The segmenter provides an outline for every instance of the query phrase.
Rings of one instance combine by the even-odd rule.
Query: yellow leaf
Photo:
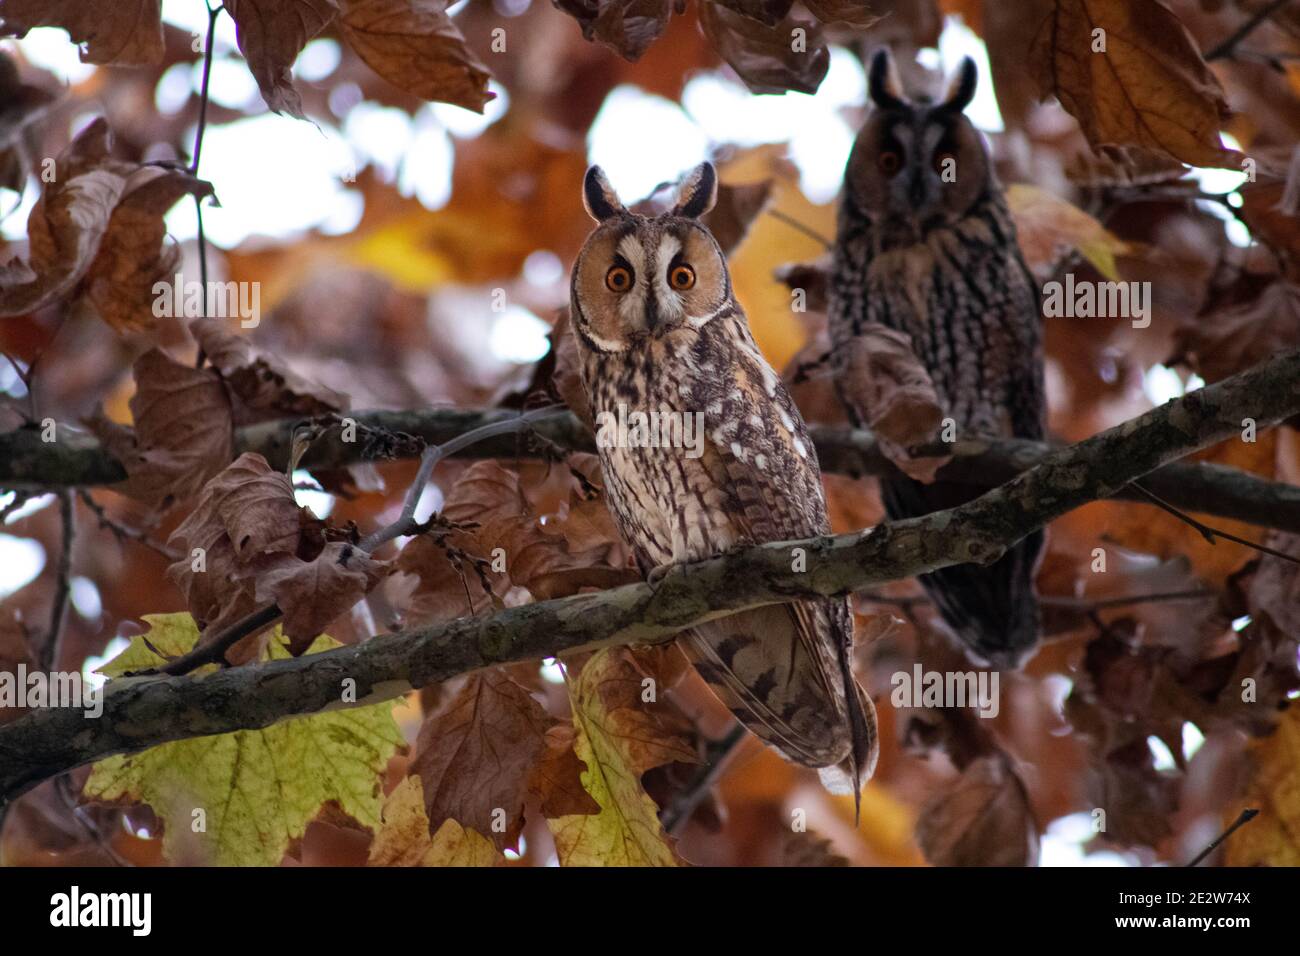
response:
[[[489,839],[472,829],[465,829],[455,820],[447,819],[431,839],[428,830],[429,822],[425,811],[421,779],[417,776],[409,776],[404,779],[385,800],[382,827],[376,832],[367,863],[373,866],[496,866],[504,863],[504,858]]]
[[[1293,707],[1284,712],[1274,734],[1251,742],[1249,749],[1256,766],[1256,774],[1246,799],[1233,808],[1228,823],[1233,822],[1244,807],[1258,808],[1261,814],[1235,832],[1227,841],[1225,863],[1229,866],[1300,866],[1300,708]]]
[[[1110,232],[1092,216],[1053,194],[1032,185],[1014,184],[1006,190],[1008,204],[1016,224],[1018,242],[1028,264],[1035,273],[1051,268],[1063,247],[1074,248],[1106,278],[1113,281],[1119,280],[1115,257],[1129,252],[1129,245]]]
[[[135,754],[114,756],[95,764],[83,791],[86,799],[147,803],[164,822],[163,852],[166,859],[229,865],[276,865],[326,802],[332,802],[361,825],[376,829],[380,823],[380,775],[403,739],[391,715],[390,702],[355,709],[326,712],[282,722],[263,729],[176,741]],[[145,643],[145,638],[164,654],[183,653],[193,647],[199,633],[188,614],[150,616],[151,631],[101,670],[110,675],[163,662]],[[278,628],[271,636],[264,659],[283,659],[289,656]],[[307,652],[314,653],[340,645],[323,634]]]
[[[600,807],[600,813],[571,815],[548,820],[562,866],[676,866],[681,864],[659,822],[657,807],[641,786],[640,776],[649,763],[661,763],[663,754],[649,755],[646,749],[657,750],[659,743],[628,732],[645,727],[630,707],[609,706],[600,686],[608,679],[617,680],[622,671],[620,660],[610,648],[593,655],[569,687],[576,731],[575,752],[588,769],[581,775],[583,786]]]

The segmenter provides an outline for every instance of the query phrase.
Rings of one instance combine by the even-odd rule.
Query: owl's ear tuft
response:
[[[971,57],[965,57],[949,82],[948,88],[941,105],[941,109],[960,113],[969,105],[973,98],[978,80],[978,73],[975,63]]]
[[[673,214],[691,218],[698,218],[713,208],[717,199],[718,181],[716,171],[712,163],[705,161],[693,169],[685,178],[679,188]]]
[[[893,110],[904,109],[907,105],[900,78],[889,50],[886,46],[878,50],[872,57],[869,72],[869,96],[876,106],[882,109]]]
[[[583,196],[584,206],[591,217],[599,222],[625,214],[626,210],[600,166],[594,165],[588,169],[584,179]]]

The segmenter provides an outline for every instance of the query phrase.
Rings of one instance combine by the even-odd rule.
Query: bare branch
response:
[[[1166,501],[1188,510],[1300,534],[1300,487],[1269,481],[1244,471],[1210,463],[1173,463],[1147,476],[1143,485]],[[21,490],[45,490],[67,486],[109,485],[126,479],[121,465],[91,440],[63,437],[57,442],[41,442],[38,430],[22,428],[0,435],[0,487]],[[1003,483],[1041,461],[1055,446],[1019,439],[977,440],[941,445],[923,451],[953,458],[938,474],[943,479],[989,488]],[[443,445],[480,427],[517,420],[521,413],[510,409],[483,410],[448,408],[404,411],[348,412],[360,429],[413,437],[427,444]],[[869,432],[843,426],[814,426],[810,428],[824,472],[861,476],[895,476],[899,474]],[[284,469],[291,459],[295,430],[305,423],[300,419],[282,419],[242,428],[236,432],[235,453],[254,452],[263,455],[274,469]],[[366,443],[342,441],[338,427],[325,429],[298,464],[304,468],[331,468],[364,461]],[[530,430],[551,445],[573,451],[595,451],[592,436],[574,414],[560,413],[534,421]],[[480,458],[529,458],[537,453],[508,430],[447,455]],[[1137,490],[1124,488],[1112,497],[1151,504]],[[402,441],[395,449],[404,456],[418,456],[420,444]]]
[[[375,638],[320,654],[230,668],[204,677],[166,676],[109,681],[100,718],[87,720],[79,710],[45,708],[0,728],[0,797],[9,800],[58,772],[117,753],[132,752],[172,740],[263,727],[288,717],[378,702],[488,665],[550,657],[611,644],[659,642],[688,627],[735,612],[801,597],[838,595],[959,563],[990,563],[1027,534],[1084,503],[1109,495],[1174,459],[1237,434],[1243,417],[1268,426],[1300,412],[1300,349],[1192,393],[1073,446],[1054,451],[1030,471],[960,507],[851,534],[761,545],[672,569],[654,588],[641,584],[509,608],[499,613]],[[792,571],[792,549],[805,551],[807,571]],[[343,680],[355,682],[356,704],[343,702]]]

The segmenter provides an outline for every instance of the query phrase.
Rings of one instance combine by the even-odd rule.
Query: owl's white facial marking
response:
[[[680,239],[674,235],[665,233],[661,238],[655,255],[653,281],[655,298],[659,309],[660,319],[668,325],[676,325],[684,316],[684,304],[679,293],[673,289],[668,280],[667,272],[682,247]]]
[[[623,237],[618,243],[617,251],[630,265],[634,278],[632,288],[621,296],[618,301],[619,314],[625,324],[630,328],[644,331],[647,327],[648,267],[644,248],[639,238],[634,232]]]

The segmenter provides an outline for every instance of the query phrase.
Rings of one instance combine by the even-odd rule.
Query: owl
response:
[[[717,178],[713,165],[704,162],[686,177],[669,212],[651,217],[631,213],[621,203],[599,167],[591,167],[584,180],[584,205],[597,224],[574,262],[571,286],[571,309],[581,377],[596,422],[633,422],[633,428],[596,436],[608,504],[643,573],[713,556],[741,546],[827,534],[829,525],[816,453],[796,405],[758,348],[735,296],[723,252],[701,218],[716,202]],[[873,769],[877,753],[875,710],[850,673],[853,619],[846,599],[820,599],[754,609],[696,626],[680,642],[700,675],[745,726],[791,761],[822,770],[822,781],[833,791],[856,793]],[[696,429],[698,442],[663,440],[663,429],[635,427],[636,415],[678,424],[680,436]]]
[[[945,414],[955,421],[957,438],[994,437],[1044,438],[1044,403],[1040,292],[1018,248],[1014,225],[983,139],[963,113],[976,91],[977,71],[969,57],[962,63],[941,100],[904,97],[887,50],[873,56],[868,74],[872,111],[856,138],[847,163],[839,209],[829,293],[829,329],[839,394],[853,424],[864,427],[869,412],[846,370],[848,348],[866,323],[878,323],[910,336],[912,349],[928,371]],[[1042,531],[1029,535],[987,568],[967,563],[942,569],[919,579],[945,621],[978,658],[994,666],[1017,667],[1038,640],[1038,609],[1032,581],[1043,541]],[[880,482],[886,514],[897,520],[963,504],[986,489],[945,482],[927,484],[901,477]]]

